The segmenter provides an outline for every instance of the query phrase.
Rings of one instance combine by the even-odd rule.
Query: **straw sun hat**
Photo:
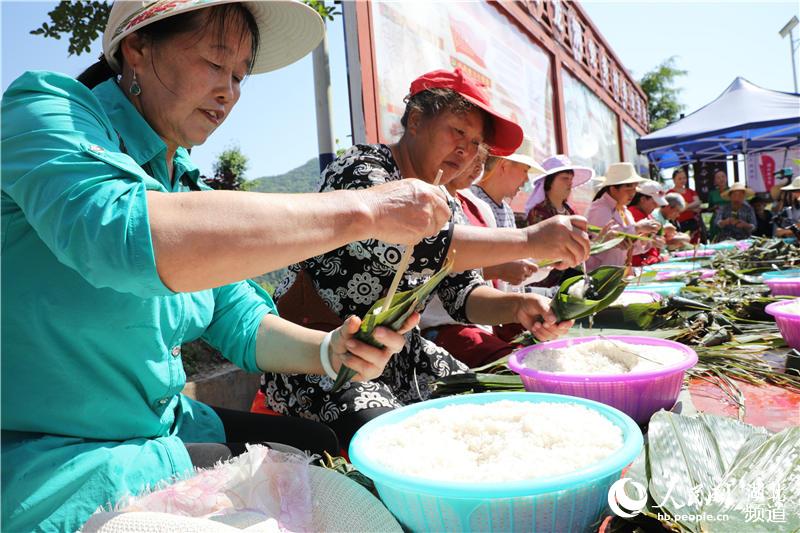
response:
[[[312,8],[297,0],[272,0],[241,2],[252,14],[259,29],[259,49],[253,65],[252,74],[264,73],[281,68],[298,60],[314,49],[322,39],[324,32],[324,24],[321,18]],[[233,0],[161,0],[153,1],[118,0],[113,4],[103,36],[103,52],[108,63],[117,73],[121,72],[121,66],[114,57],[123,38],[149,24],[177,15],[200,9],[236,2]]]
[[[800,191],[800,175],[792,180],[790,184],[787,185],[780,188],[780,190],[785,191]]]
[[[649,180],[638,175],[632,163],[615,163],[608,166],[605,176],[600,178],[602,181],[598,184],[602,188],[612,186],[616,186],[628,184],[639,184]]]
[[[730,199],[731,192],[741,191],[745,192],[746,199],[750,199],[756,194],[753,190],[747,187],[741,182],[735,182],[730,188],[720,194],[721,197],[726,200]]]

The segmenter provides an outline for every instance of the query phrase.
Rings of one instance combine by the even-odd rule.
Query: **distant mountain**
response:
[[[283,174],[272,176],[268,176],[246,181],[243,186],[244,190],[255,192],[278,193],[290,193],[315,192],[318,190],[319,170],[318,158],[312,158],[304,164]]]
[[[268,176],[246,181],[241,189],[254,192],[277,193],[291,193],[314,192],[318,191],[319,169],[318,158],[312,158],[304,164],[281,175]],[[276,287],[287,273],[287,269],[281,269],[277,271],[266,273],[253,279],[264,287],[268,292],[272,293]]]

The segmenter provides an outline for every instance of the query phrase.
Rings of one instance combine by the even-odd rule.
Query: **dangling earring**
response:
[[[133,71],[133,78],[131,83],[129,89],[130,94],[136,96],[140,95],[142,91],[140,86],[137,80],[135,69]]]

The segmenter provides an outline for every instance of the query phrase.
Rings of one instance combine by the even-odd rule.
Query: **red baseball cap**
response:
[[[523,142],[523,130],[518,124],[500,114],[491,107],[488,96],[477,82],[464,75],[457,67],[454,71],[438,70],[427,73],[419,77],[412,82],[410,88],[410,97],[425,90],[436,88],[452,89],[470,102],[483,110],[494,118],[494,135],[489,143],[491,155],[504,156],[514,153]]]

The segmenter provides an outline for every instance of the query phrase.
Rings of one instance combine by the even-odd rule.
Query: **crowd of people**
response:
[[[514,339],[525,330],[544,342],[565,334],[573,322],[557,322],[548,301],[561,280],[581,267],[645,265],[660,260],[665,249],[683,246],[698,234],[700,203],[682,169],[673,176],[675,187],[666,194],[659,183],[639,176],[631,163],[611,164],[603,177],[557,153],[539,163],[519,150],[525,134],[520,126],[494,109],[484,88],[457,69],[427,72],[411,82],[402,119],[403,136],[392,144],[355,145],[325,168],[318,194],[284,195],[208,190],[187,150],[203,143],[235,107],[245,77],[278,69],[306,55],[320,41],[325,27],[317,14],[302,2],[217,2],[152,6],[138,2],[115,2],[103,38],[103,57],[77,79],[53,72],[27,72],[10,85],[2,99],[2,306],[2,523],[9,530],[76,530],[98,508],[243,452],[247,443],[279,442],[316,453],[339,453],[362,424],[394,408],[429,398],[436,380],[497,359],[514,349]],[[201,337],[243,370],[261,373],[266,406],[285,417],[239,412],[203,404],[181,393],[185,380],[180,345]],[[451,259],[453,266],[422,315],[414,313],[399,330],[377,328],[378,347],[355,338],[363,316],[386,293],[409,246],[414,248],[399,290],[419,287]],[[737,184],[721,192],[713,223],[721,238],[741,238],[766,228],[764,205],[747,205],[748,188]],[[800,180],[793,181],[776,216],[778,237],[791,233],[800,219]],[[590,256],[589,223],[601,227],[601,238],[619,232],[645,237]],[[571,191],[594,178],[598,192],[583,218],[569,204]],[[289,274],[272,297],[248,278],[288,266]],[[519,228],[509,202],[527,184],[533,189]],[[343,363],[358,373],[353,381],[334,392],[333,379]]]

